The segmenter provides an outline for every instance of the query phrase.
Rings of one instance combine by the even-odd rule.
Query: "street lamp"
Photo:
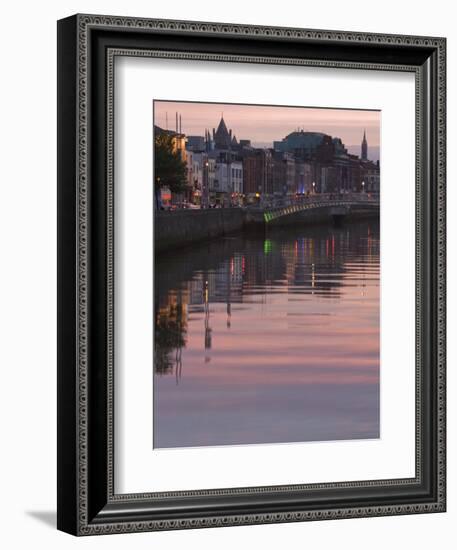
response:
[[[363,182],[362,180],[362,194],[364,192],[365,184],[364,180]]]
[[[312,183],[313,191],[313,195],[315,192],[315,185],[316,185],[314,181]]]

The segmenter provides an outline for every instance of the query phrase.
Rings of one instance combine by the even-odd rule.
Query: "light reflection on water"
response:
[[[367,222],[339,227],[307,227],[275,230],[265,236],[242,234],[205,243],[158,257],[155,262],[154,415],[154,448],[379,438],[379,225]]]

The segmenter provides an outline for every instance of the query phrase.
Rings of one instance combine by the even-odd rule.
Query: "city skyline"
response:
[[[312,132],[321,132],[341,139],[351,154],[361,154],[359,149],[365,130],[369,147],[369,156],[375,160],[379,158],[381,112],[372,110],[339,109],[335,108],[274,106],[222,103],[203,103],[161,100],[154,100],[154,122],[160,127],[172,130],[176,130],[176,112],[180,115],[181,131],[187,135],[205,135],[205,129],[211,130],[217,127],[222,115],[228,127],[232,129],[238,140],[249,139],[255,147],[272,147],[273,141],[278,141],[297,129]]]

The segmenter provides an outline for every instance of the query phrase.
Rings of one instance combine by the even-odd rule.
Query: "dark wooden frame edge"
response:
[[[445,39],[439,38],[356,33],[87,15],[77,15],[58,21],[58,529],[78,535],[356,517],[445,511],[445,92]],[[416,427],[419,446],[418,472],[415,479],[289,487],[267,487],[163,495],[113,495],[108,414],[112,408],[107,377],[107,343],[111,335],[107,315],[109,280],[109,241],[107,171],[107,53],[110,49],[155,50],[201,55],[270,58],[288,61],[305,59],[317,64],[324,59],[327,66],[349,63],[361,69],[406,67],[416,72],[417,152],[417,209],[418,305],[417,318],[419,379],[416,396],[422,404]]]

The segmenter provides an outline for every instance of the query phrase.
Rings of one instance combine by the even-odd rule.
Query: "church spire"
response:
[[[228,130],[222,113],[221,119],[218,127],[216,131],[213,130],[213,137],[215,144],[216,149],[230,149],[232,139],[231,136],[231,131]]]
[[[361,147],[361,159],[363,160],[367,160],[368,145],[366,137],[366,131],[364,128],[364,133],[362,142]]]

